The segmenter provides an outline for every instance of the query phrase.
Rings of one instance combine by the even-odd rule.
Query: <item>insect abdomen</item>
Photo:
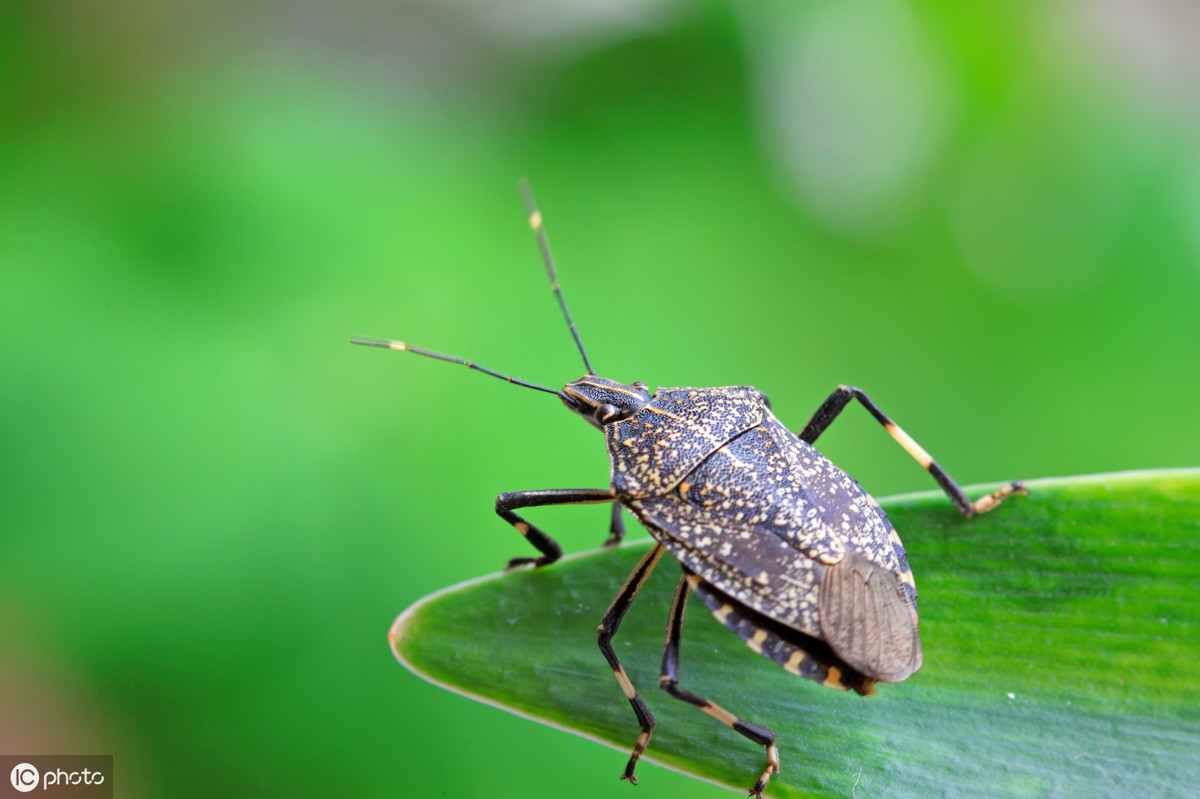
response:
[[[737,602],[693,574],[688,578],[693,589],[708,608],[725,627],[734,633],[755,652],[774,661],[788,672],[838,690],[853,690],[862,695],[871,694],[876,681],[861,674],[836,656],[827,643],[777,623]]]

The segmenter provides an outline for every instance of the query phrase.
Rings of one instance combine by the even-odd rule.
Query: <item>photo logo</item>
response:
[[[78,799],[113,799],[113,755],[38,755],[26,753],[17,755],[0,754],[0,796],[9,797],[24,795],[35,797]],[[4,774],[9,774],[10,789],[2,783]]]
[[[29,763],[20,763],[13,768],[10,777],[12,786],[18,791],[24,793],[32,791],[38,786],[40,777],[38,769]]]

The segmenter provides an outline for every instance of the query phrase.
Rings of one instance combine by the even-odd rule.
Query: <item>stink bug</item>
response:
[[[812,446],[851,400],[857,400],[936,481],[964,517],[987,512],[1024,487],[1018,481],[972,502],[938,464],[858,388],[838,386],[798,434],[774,417],[767,396],[752,387],[660,388],[652,394],[644,383],[625,384],[595,375],[560,288],[540,214],[525,180],[520,187],[553,290],[587,371],[559,390],[517,380],[463,359],[388,340],[352,339],[353,343],[406,351],[466,366],[515,384],[557,395],[564,404],[603,432],[612,466],[609,489],[550,489],[501,493],[496,500],[496,513],[524,536],[540,555],[513,558],[507,566],[545,567],[562,557],[559,543],[514,511],[546,505],[614,503],[607,545],[618,543],[624,535],[622,505],[650,531],[655,543],[631,573],[599,623],[598,644],[631,706],[641,729],[621,778],[636,783],[635,766],[649,743],[655,721],[614,652],[611,641],[631,603],[664,552],[671,552],[683,569],[669,612],[659,686],[766,748],[766,766],[749,793],[758,798],[780,765],[774,732],[679,686],[679,651],[686,599],[693,590],[718,620],[755,651],[792,673],[835,689],[871,694],[876,682],[903,682],[922,665],[915,583],[902,543],[881,507],[855,481]]]

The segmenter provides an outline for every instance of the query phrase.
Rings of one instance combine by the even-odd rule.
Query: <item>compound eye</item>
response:
[[[610,404],[602,404],[596,410],[595,417],[599,422],[604,423],[616,415],[620,411],[617,407]]]
[[[638,390],[643,392],[647,391],[647,384],[641,381],[636,382],[632,383],[631,387]]]

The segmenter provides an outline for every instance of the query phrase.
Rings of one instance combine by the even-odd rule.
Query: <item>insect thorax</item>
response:
[[[737,435],[759,425],[767,413],[764,395],[751,386],[719,388],[661,388],[636,414],[605,426],[606,442],[612,465],[612,486],[622,500],[656,496],[671,490],[687,474]]]

